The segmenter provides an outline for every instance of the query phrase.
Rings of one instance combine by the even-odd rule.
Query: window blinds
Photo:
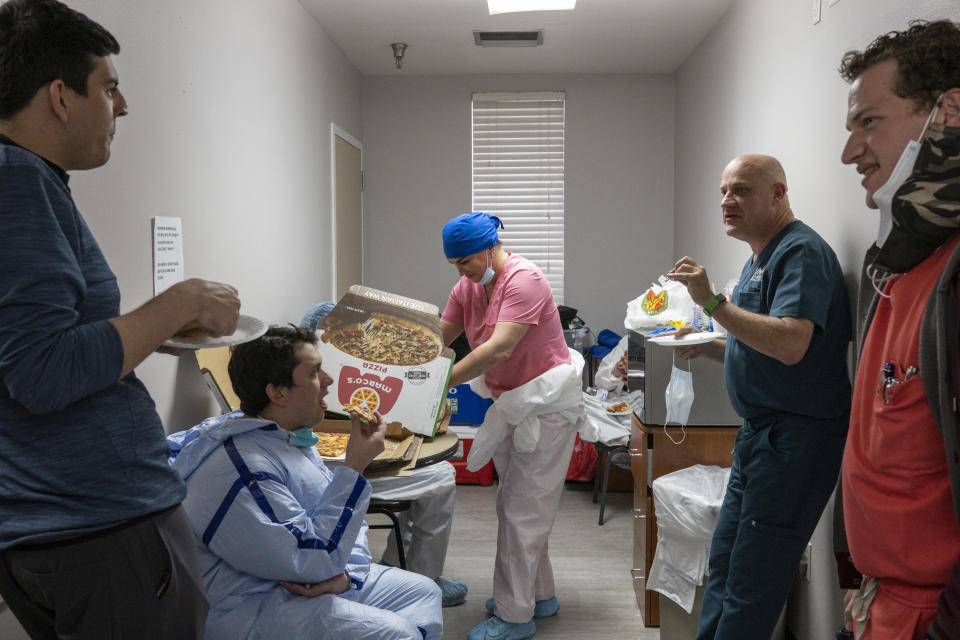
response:
[[[556,303],[563,304],[564,217],[564,93],[477,93],[472,96],[472,207],[474,211],[483,211],[499,216],[505,227],[498,232],[504,247],[533,261],[545,274],[553,290]]]

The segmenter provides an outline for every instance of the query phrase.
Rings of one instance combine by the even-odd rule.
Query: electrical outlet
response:
[[[798,574],[808,582],[811,580],[810,576],[812,556],[812,543],[808,543],[803,552],[798,568]]]
[[[813,24],[818,24],[821,19],[821,0],[813,0]]]

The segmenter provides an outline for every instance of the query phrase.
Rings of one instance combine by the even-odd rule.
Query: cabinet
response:
[[[659,593],[646,591],[646,580],[654,555],[656,544],[656,516],[653,503],[651,485],[654,479],[671,472],[697,464],[727,467],[732,465],[732,452],[737,432],[737,427],[686,427],[686,437],[678,446],[665,434],[663,426],[646,426],[634,414],[633,419],[630,448],[631,472],[634,483],[633,518],[633,567],[631,571],[636,600],[646,627],[659,627]],[[680,427],[670,426],[669,433],[678,443],[682,435]]]

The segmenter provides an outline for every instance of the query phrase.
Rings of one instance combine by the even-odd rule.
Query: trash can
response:
[[[659,592],[663,596],[660,601],[661,640],[691,640],[695,637],[711,541],[731,469],[715,466],[695,465],[654,479],[652,489],[657,521],[657,546],[646,588]]]

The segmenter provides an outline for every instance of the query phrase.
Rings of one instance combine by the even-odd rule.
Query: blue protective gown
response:
[[[313,447],[299,448],[288,444],[288,433],[270,421],[247,418],[238,412],[210,419],[190,429],[170,436],[171,463],[187,483],[188,495],[183,503],[198,541],[200,563],[210,610],[207,625],[207,639],[308,638],[432,639],[442,637],[441,593],[433,580],[398,569],[371,564],[364,520],[371,490],[365,479],[346,466],[330,472]],[[303,583],[319,583],[346,571],[352,587],[342,594],[310,598],[294,595],[277,583],[281,580]]]

